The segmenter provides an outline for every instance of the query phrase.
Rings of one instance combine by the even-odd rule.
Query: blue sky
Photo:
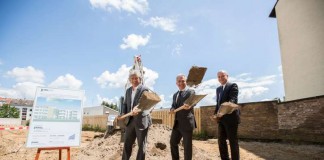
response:
[[[215,105],[215,89],[219,84],[216,78],[217,71],[222,69],[227,71],[230,76],[230,81],[235,82],[240,86],[239,102],[252,102],[266,100],[271,100],[278,97],[282,99],[284,95],[277,24],[276,19],[267,17],[276,2],[275,0],[265,1],[252,0],[242,1],[214,0],[186,1],[182,0],[174,1],[169,0],[161,1],[131,0],[127,1],[115,0],[66,0],[62,1],[52,0],[45,1],[41,0],[1,0],[0,5],[0,97],[33,99],[37,86],[86,90],[85,106],[92,106],[100,104],[102,100],[116,103],[118,98],[124,94],[124,87],[129,69],[133,63],[133,55],[141,55],[146,72],[146,85],[155,90],[163,99],[159,106],[170,107],[171,95],[178,90],[175,84],[175,76],[180,73],[188,74],[190,67],[194,65],[208,68],[202,84],[195,91],[209,94],[199,105]]]

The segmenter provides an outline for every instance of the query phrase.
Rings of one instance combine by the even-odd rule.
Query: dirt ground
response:
[[[240,149],[240,153],[241,159],[252,160],[268,159],[283,160],[291,159],[293,160],[308,159],[317,160],[324,159],[324,146],[314,145],[301,145],[277,143],[249,142],[239,141]],[[75,147],[71,148],[71,159],[86,160],[90,160],[107,159],[112,160],[121,159],[123,143],[120,143],[120,133],[118,132],[110,136],[106,139],[102,138],[102,133],[86,131],[82,131],[82,142],[80,147]],[[0,160],[34,160],[37,150],[36,148],[26,148],[25,144],[28,131],[24,130],[18,131],[0,131]],[[170,147],[169,142],[171,131],[172,130],[162,125],[154,125],[150,127],[148,138],[148,142],[146,155],[146,159],[151,160],[170,160],[171,158]],[[217,139],[210,139],[206,141],[193,140],[193,159],[202,160],[220,159],[217,144]],[[58,159],[58,151],[42,151],[39,159],[54,160]],[[137,147],[138,146],[134,145],[133,152],[131,159],[136,160]],[[180,159],[183,159],[183,148],[180,144]],[[66,159],[66,151],[63,151],[63,159]]]

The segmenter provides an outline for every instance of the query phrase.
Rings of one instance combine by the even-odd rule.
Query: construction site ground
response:
[[[318,145],[303,145],[287,143],[239,141],[240,149],[240,157],[244,160],[251,160],[270,159],[283,160],[292,159],[296,160],[303,159],[323,159],[324,155],[324,146]],[[102,132],[82,131],[82,138],[80,147],[71,147],[71,160],[90,160],[107,159],[116,160],[121,159],[123,146],[123,143],[120,143],[120,131],[104,139]],[[38,148],[26,148],[26,141],[28,130],[4,130],[0,132],[0,160],[34,160]],[[169,141],[170,139],[171,129],[162,125],[154,125],[149,128],[148,142],[146,152],[146,159],[151,160],[172,160],[171,155]],[[218,148],[217,139],[209,139],[204,141],[197,140],[193,140],[193,159],[198,160],[211,160],[220,159]],[[43,160],[54,160],[58,159],[58,150],[52,151],[42,151],[40,157]],[[134,144],[131,160],[136,160],[137,145]],[[180,143],[180,159],[183,159],[184,150]],[[64,159],[66,159],[66,151],[64,150],[62,154]]]

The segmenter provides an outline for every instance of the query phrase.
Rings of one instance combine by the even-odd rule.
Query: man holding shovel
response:
[[[174,125],[172,130],[170,142],[171,150],[172,160],[179,160],[179,149],[178,145],[180,142],[181,138],[183,138],[184,150],[184,159],[187,160],[191,160],[192,158],[192,139],[193,131],[196,127],[196,124],[194,114],[193,106],[190,106],[186,104],[184,104],[185,100],[189,98],[191,94],[195,94],[194,90],[190,89],[187,88],[186,80],[186,76],[182,74],[181,74],[176,77],[176,84],[179,90],[173,95],[173,99],[172,106],[170,112],[171,114],[175,114],[175,118]],[[180,107],[184,108],[183,109],[179,110]],[[176,110],[178,109],[179,111]]]

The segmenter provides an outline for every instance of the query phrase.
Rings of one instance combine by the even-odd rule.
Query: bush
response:
[[[202,131],[199,133],[194,133],[193,135],[193,139],[198,140],[205,140],[209,139],[209,137],[206,131]]]
[[[98,126],[100,125],[95,125],[95,126],[87,124],[84,124],[82,127],[82,131],[90,131],[101,132],[105,132],[106,130],[107,129],[103,129]]]

